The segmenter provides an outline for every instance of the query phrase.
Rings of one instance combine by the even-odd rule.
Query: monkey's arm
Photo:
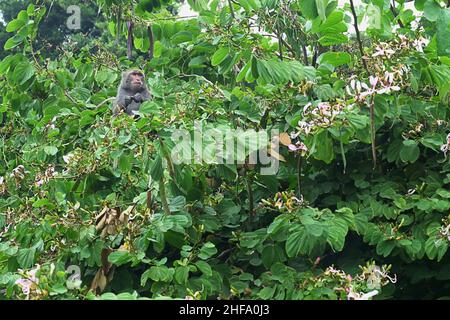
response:
[[[116,115],[120,112],[121,109],[126,110],[127,110],[127,106],[132,102],[132,98],[128,93],[127,91],[121,88],[118,93],[118,94],[114,103],[113,113]]]

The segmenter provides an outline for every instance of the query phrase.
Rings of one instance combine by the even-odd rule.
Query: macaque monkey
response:
[[[144,75],[142,71],[133,69],[125,72],[123,72],[121,82],[119,86],[117,96],[114,105],[113,112],[116,116],[122,108],[128,115],[132,115],[135,113],[132,111],[138,111],[142,102],[150,99],[151,95],[148,89],[146,84]]]

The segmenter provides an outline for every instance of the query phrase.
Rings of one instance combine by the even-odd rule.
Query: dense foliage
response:
[[[450,214],[450,134],[449,112],[450,66],[450,11],[446,0],[373,0],[355,1],[315,0],[187,0],[198,16],[186,19],[173,15],[181,4],[168,1],[99,0],[82,4],[99,13],[96,23],[102,39],[92,35],[76,37],[69,31],[54,52],[41,38],[51,4],[41,1],[29,5],[6,22],[10,38],[5,42],[0,65],[0,111],[7,116],[0,132],[0,299],[128,299],[147,298],[230,299],[360,299],[449,298],[450,285]],[[195,132],[194,120],[205,129],[279,130],[280,152],[269,152],[280,164],[277,174],[261,175],[261,164],[175,163],[170,152],[178,146],[170,137],[177,128]],[[115,96],[121,72],[135,66],[145,71],[153,99],[142,105],[139,118],[111,115],[111,97]],[[182,146],[198,153],[198,145]],[[51,1],[63,9],[66,1]],[[203,147],[215,143],[205,138]],[[241,160],[248,159],[251,147]]]

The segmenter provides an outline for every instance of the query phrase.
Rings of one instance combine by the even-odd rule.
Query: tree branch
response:
[[[352,13],[354,20],[354,26],[356,34],[357,40],[359,47],[360,52],[363,65],[368,74],[369,73],[368,68],[366,64],[366,62],[364,58],[364,54],[363,47],[361,39],[357,21],[357,17],[354,5],[353,0],[350,0],[350,5]]]

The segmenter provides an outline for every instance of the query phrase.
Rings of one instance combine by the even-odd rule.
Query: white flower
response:
[[[74,156],[72,153],[70,153],[64,156],[63,157],[64,162],[68,163],[67,164],[71,161]]]
[[[32,283],[33,282],[27,279],[26,279],[21,278],[17,280],[16,279],[15,284],[21,287],[23,294],[24,294],[28,297],[30,293]]]
[[[376,88],[375,87],[378,81],[378,77],[376,77],[370,76],[369,79],[370,85],[371,83],[372,88]]]
[[[368,300],[372,297],[378,294],[379,293],[378,290],[375,290],[371,291],[367,293],[362,295],[359,300]]]

